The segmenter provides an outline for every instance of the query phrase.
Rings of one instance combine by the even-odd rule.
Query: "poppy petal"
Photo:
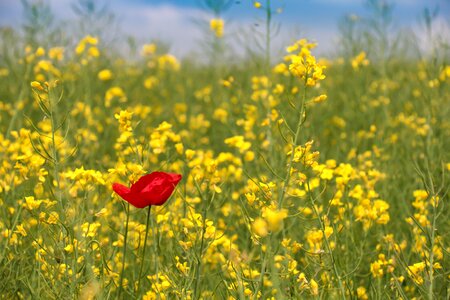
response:
[[[114,183],[112,186],[113,190],[120,196],[123,198],[130,193],[130,189],[127,187],[123,185],[118,183]]]
[[[173,192],[176,186],[182,178],[182,175],[173,173],[157,172],[153,172],[143,176],[129,188],[118,183],[114,183],[113,186],[114,191],[122,197],[126,201],[138,208],[143,208],[150,205],[160,205],[164,204]]]
[[[161,178],[162,177],[157,174],[161,172],[152,172],[152,173],[145,175],[139,178],[138,181],[133,184],[132,185],[130,189],[132,191],[135,193],[138,193],[147,188],[147,190],[150,185],[154,185],[156,179]]]
[[[112,187],[115,192],[122,198],[134,206],[138,208],[142,208],[149,205],[141,201],[139,195],[137,195],[131,192],[130,188],[118,183],[114,183]]]

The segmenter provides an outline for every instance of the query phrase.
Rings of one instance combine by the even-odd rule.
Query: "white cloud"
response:
[[[170,44],[174,54],[179,55],[184,55],[196,47],[197,41],[201,38],[202,33],[198,25],[194,23],[194,20],[203,19],[207,20],[212,17],[202,10],[190,8],[181,8],[170,5],[166,5],[154,6],[147,5],[143,6],[138,6],[128,7],[120,14],[121,6],[113,7],[116,9],[122,24],[122,30],[126,33],[137,37],[140,39],[156,39],[161,40]]]
[[[332,4],[337,5],[335,4],[350,5],[363,5],[368,1],[364,0],[309,0],[312,1],[316,2],[323,4]],[[399,5],[415,5],[422,4],[424,0],[385,0],[383,1],[390,4]],[[436,2],[436,0],[432,0],[429,2]],[[292,0],[295,1],[297,0]]]
[[[202,28],[208,30],[207,21],[212,18],[211,14],[198,8],[182,7],[170,4],[152,5],[147,2],[137,2],[117,0],[104,0],[99,3],[108,3],[111,10],[117,17],[120,22],[120,31],[136,37],[139,44],[154,39],[161,40],[171,45],[171,52],[178,56],[183,56],[193,51],[200,50],[199,42],[203,39],[205,33],[196,21],[201,20],[205,22]],[[334,51],[338,32],[337,28],[333,22],[322,22],[320,26],[310,25],[306,19],[306,24],[286,20],[282,21],[282,14],[279,18],[282,24],[279,34],[272,42],[273,58],[281,56],[286,45],[294,40],[305,37],[318,42],[317,54],[324,54]],[[230,14],[231,21],[226,20],[225,31],[229,48],[235,49],[237,53],[243,53],[246,46],[251,45],[251,38],[242,38],[243,32],[247,32],[250,37],[253,32],[255,19],[251,16],[233,18]],[[14,0],[0,0],[0,25],[19,25],[22,20],[22,10],[20,1]],[[71,5],[75,0],[47,0],[51,5],[57,19],[67,21],[75,18]],[[442,18],[433,22],[435,33],[439,33],[449,41],[450,31],[448,23]],[[421,39],[420,45],[427,45],[425,30],[416,27],[412,28]],[[363,0],[309,0],[332,3],[363,3]],[[116,34],[119,41],[123,40],[121,33],[105,27],[103,31],[109,35]],[[420,0],[399,0],[395,3],[414,3]],[[286,5],[291,1],[301,1],[299,0],[285,0]]]
[[[431,25],[431,35],[430,37],[425,27],[417,25],[413,27],[413,31],[417,38],[417,42],[420,50],[428,54],[434,47],[440,48],[445,43],[449,46],[450,36],[450,24],[443,16],[439,16],[432,20]]]

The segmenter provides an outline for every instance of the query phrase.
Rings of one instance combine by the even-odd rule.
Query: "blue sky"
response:
[[[335,23],[344,15],[349,14],[367,15],[366,0],[271,0],[271,4],[273,8],[283,8],[283,14],[278,17],[290,23],[313,25],[317,22],[328,24]],[[421,13],[426,7],[431,8],[439,7],[441,15],[450,18],[450,0],[388,0],[387,2],[394,4],[394,15],[400,25],[409,25],[416,21]],[[201,8],[201,0],[129,0],[127,5],[145,6],[172,5],[181,8],[194,9]],[[239,20],[245,20],[257,14],[255,9],[252,6],[254,0],[236,0],[231,7],[224,15]],[[264,4],[266,0],[258,0]]]
[[[171,44],[173,54],[182,55],[194,50],[202,36],[202,32],[193,20],[208,20],[213,16],[204,10],[200,4],[202,0],[95,0],[101,3],[107,3],[111,11],[116,14],[121,24],[120,28],[124,33],[134,35],[140,41],[146,41],[156,38]],[[274,20],[282,25],[278,38],[274,42],[274,46],[279,48],[290,40],[305,37],[315,40],[319,43],[319,51],[326,52],[333,48],[337,41],[337,24],[345,15],[354,14],[363,17],[369,15],[364,0],[271,0],[272,7],[284,9],[281,14],[275,15]],[[394,5],[393,17],[396,28],[410,27],[420,36],[422,30],[418,24],[419,17],[426,6],[431,9],[436,7],[440,9],[439,16],[436,21],[438,30],[450,32],[450,0],[390,0]],[[263,11],[255,9],[252,5],[252,0],[234,0],[232,7],[222,16],[226,21],[225,32],[231,36],[244,32],[251,32],[254,25],[263,15]],[[0,26],[8,26],[17,27],[23,22],[23,14],[20,0],[0,0]],[[54,12],[60,19],[69,20],[75,17],[69,5],[77,0],[40,0],[50,4]],[[230,38],[229,43],[235,47],[239,47],[239,40]],[[260,0],[264,4],[266,0]]]

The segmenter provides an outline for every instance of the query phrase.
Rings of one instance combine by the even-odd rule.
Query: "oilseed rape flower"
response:
[[[157,48],[156,44],[152,43],[151,44],[147,44],[143,45],[142,50],[141,52],[143,56],[150,56],[156,53]]]
[[[129,132],[132,131],[131,120],[133,113],[125,110],[123,110],[119,113],[114,115],[114,116],[119,122],[120,129],[125,132]]]
[[[112,74],[111,70],[107,69],[105,69],[101,70],[98,74],[98,78],[103,81],[107,81],[111,79],[113,76],[113,72]]]
[[[159,82],[158,78],[154,76],[149,76],[149,77],[145,79],[144,84],[145,88],[150,90],[151,89],[155,87]]]
[[[178,60],[174,55],[169,54],[165,54],[157,58],[158,68],[161,70],[171,70],[178,71],[180,68],[180,64]]]
[[[425,262],[421,262],[408,266],[407,271],[408,269],[408,274],[413,280],[416,284],[421,285],[424,283],[423,275],[422,274],[426,267],[426,266]]]
[[[62,47],[52,47],[54,48],[50,48],[48,52],[48,57],[51,59],[58,61],[62,61],[64,58],[64,53],[65,49]]]
[[[314,49],[315,45],[314,43],[310,43],[306,40],[300,40],[287,48],[288,53],[293,53],[297,52],[297,54],[292,54],[288,55],[285,59],[290,61],[289,70],[293,76],[304,80],[307,86],[314,86],[321,80],[326,79],[322,71],[327,67],[319,63],[316,59],[311,53],[310,49]]]
[[[135,45],[130,38],[130,52],[117,51],[109,37],[107,45],[94,36],[86,36],[75,46],[48,31],[49,41],[42,32],[30,39],[20,32],[0,32],[4,59],[0,63],[0,161],[0,267],[2,274],[2,296],[9,299],[72,294],[87,298],[98,297],[154,299],[230,299],[377,298],[446,298],[449,265],[447,240],[448,222],[445,216],[450,158],[444,150],[449,139],[447,111],[450,71],[438,50],[420,60],[412,57],[406,62],[389,49],[383,60],[368,61],[366,53],[378,53],[378,41],[354,40],[362,44],[342,43],[342,57],[326,60],[314,55],[316,44],[303,38],[288,46],[286,54],[277,61],[271,50],[276,42],[276,2],[251,0],[248,4],[259,18],[254,43],[248,45],[250,55],[228,62],[233,53],[225,42],[224,21],[220,19],[230,1],[202,0],[217,22],[203,22],[206,50],[201,57],[184,56],[182,60],[164,50],[170,45],[152,43]],[[355,34],[363,32],[355,26]]]
[[[267,236],[269,232],[268,229],[267,222],[262,218],[258,218],[254,220],[252,224],[252,229],[254,233],[258,236],[263,237]]]
[[[357,70],[361,67],[359,66],[365,66],[369,65],[369,61],[366,57],[366,53],[363,51],[360,53],[355,57],[351,60],[351,64],[353,69]]]
[[[252,226],[252,230],[257,236],[262,237],[267,236],[270,232],[275,233],[280,231],[283,227],[283,220],[287,218],[288,214],[286,209],[282,209],[280,210],[268,207],[264,207],[262,210],[262,217],[259,217],[253,221]]]
[[[267,224],[267,228],[272,232],[277,232],[281,230],[283,226],[283,221],[286,217],[287,219],[288,214],[286,209],[276,210],[269,208],[263,208],[262,215],[265,220],[266,220]]]
[[[217,38],[221,38],[223,36],[224,30],[224,21],[221,19],[214,18],[216,19],[210,19],[210,28]]]
[[[120,87],[115,86],[110,88],[106,91],[104,100],[105,102],[105,107],[110,107],[113,99],[119,99],[120,102],[126,102],[127,100],[126,94],[125,93],[121,87]]]
[[[31,82],[31,87],[32,87],[40,91],[44,91],[44,87],[42,86],[40,82],[36,81],[32,81],[34,82]]]
[[[319,157],[320,153],[317,151],[312,151],[312,146],[314,142],[315,141],[309,141],[303,145],[297,146],[294,150],[293,162],[299,162],[303,164],[304,166],[309,167],[313,167],[317,166],[318,162],[317,161]],[[286,154],[289,155],[291,154],[291,151]]]
[[[98,40],[97,38],[90,35],[88,35],[82,39],[77,46],[75,50],[76,54],[79,55],[80,55],[85,51],[86,47],[93,48],[97,49],[96,46],[98,44]],[[92,52],[96,52],[94,49]]]
[[[323,94],[321,95],[320,95],[314,98],[313,101],[315,103],[319,103],[323,102],[328,98],[327,95]]]
[[[251,146],[251,143],[245,141],[244,136],[233,136],[235,137],[231,137],[224,140],[225,144],[235,147],[242,153],[243,153],[248,150]]]

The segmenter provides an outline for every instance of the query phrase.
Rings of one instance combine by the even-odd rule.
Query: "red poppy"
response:
[[[138,208],[143,208],[152,205],[158,206],[164,204],[173,192],[176,186],[182,178],[182,175],[178,174],[161,172],[154,172],[143,176],[129,188],[119,183],[114,183],[112,187],[114,191],[126,201]]]

